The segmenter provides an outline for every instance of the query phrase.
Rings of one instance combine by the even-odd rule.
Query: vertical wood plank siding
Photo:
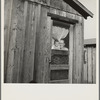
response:
[[[24,83],[22,82],[28,83],[33,80],[36,80],[36,82],[43,83],[47,83],[48,81],[49,65],[51,48],[51,32],[52,22],[51,18],[47,15],[48,12],[51,13],[70,18],[75,19],[79,21],[79,23],[72,25],[71,29],[74,30],[70,35],[70,39],[72,40],[73,45],[70,44],[71,51],[70,52],[70,58],[73,60],[69,62],[71,67],[70,72],[72,74],[71,78],[70,83],[81,83],[82,81],[82,77],[85,75],[81,72],[84,70],[83,65],[83,34],[84,36],[83,29],[84,31],[83,22],[83,18],[79,15],[77,11],[76,11],[62,0],[25,0],[27,1],[21,0],[10,0],[6,0],[5,5],[5,82],[12,83]],[[40,3],[47,4],[45,6],[40,4]],[[93,70],[93,75],[95,72],[95,67]],[[95,80],[95,76],[93,76],[94,82]],[[95,53],[93,50],[93,55],[95,55]],[[34,3],[34,1],[39,3]],[[95,65],[95,62],[92,63]],[[49,6],[47,6],[47,5],[51,5]]]
[[[10,36],[9,38],[11,24],[12,12],[12,8],[13,0],[8,1],[10,0],[6,0],[5,4],[4,5],[4,11],[5,9],[4,16],[5,14],[4,18],[5,22],[4,20],[4,77],[5,75],[4,81],[6,81],[7,68],[8,62],[8,54],[9,44],[9,40]]]
[[[89,47],[85,47],[85,56],[84,54],[85,58],[84,66],[83,75],[83,83],[91,83],[89,84],[94,83],[96,83],[96,47],[91,47],[93,46]]]
[[[18,82],[20,75],[21,71],[20,73],[22,66],[23,50],[23,34],[24,36],[23,29],[23,23],[24,21],[23,19],[24,15],[23,17],[24,10],[23,12],[24,4],[24,3],[19,0],[13,0],[12,7],[13,8],[9,10],[13,10],[11,12],[11,23],[9,29],[10,27],[9,31],[6,32],[8,33],[5,32],[6,35],[9,35],[9,39],[8,44],[9,42],[8,47],[9,45],[8,54],[9,55],[6,55],[8,60],[7,63],[7,69],[6,82]]]
[[[28,82],[31,82],[29,81],[33,80],[34,63],[34,59],[35,41],[35,37],[36,31],[35,33],[36,27],[36,19],[37,15],[34,13],[37,13],[37,11],[35,11],[35,5],[31,4],[30,2],[26,1],[25,2],[20,0],[12,0],[12,9],[10,9],[11,14],[12,15],[8,18],[11,19],[11,25],[9,21],[9,23],[7,23],[11,26],[9,26],[9,30],[5,29],[5,47],[5,74],[5,82],[10,83]],[[9,50],[7,51],[7,47],[8,48],[7,46],[9,46]],[[5,23],[5,28],[7,24]],[[6,40],[7,37],[8,38],[8,37],[10,38]],[[7,16],[6,14],[5,18],[6,20],[6,16]],[[6,44],[7,42],[10,44]],[[6,61],[6,59],[7,59],[9,60]],[[7,52],[8,52],[8,56],[7,53]],[[7,14],[9,14],[8,12]],[[8,26],[7,27],[8,29]]]
[[[48,78],[49,80],[48,76],[49,68],[50,52],[51,48],[49,47],[51,47],[50,42],[51,44],[50,40],[51,41],[50,39],[51,35],[50,37],[51,33],[50,35],[51,29],[51,18],[47,17],[47,13],[49,9],[45,8],[46,7],[41,6],[41,10],[40,17],[41,15],[40,23],[38,28],[39,32],[38,30],[37,34],[36,43],[37,41],[36,46],[36,56],[35,54],[36,58],[34,59],[36,59],[35,63],[36,71],[36,82],[42,83],[45,82],[45,83],[48,82]]]
[[[92,49],[90,48],[88,48],[88,83],[92,83]]]
[[[30,0],[28,1],[40,3],[46,5],[51,7],[49,8],[59,9],[59,10],[68,12],[73,13],[79,15],[81,15],[79,13],[70,6],[68,6],[70,5],[66,3],[62,0]]]
[[[93,81],[91,82],[96,83],[96,48],[93,48],[93,60],[92,58],[93,64]]]
[[[76,19],[80,20],[79,21],[79,23],[75,25],[74,30],[74,59],[73,74],[73,83],[81,83],[82,81],[82,76],[83,62],[83,34],[84,36],[83,29],[84,31],[83,22],[83,18],[81,17],[77,17],[76,15]]]
[[[29,82],[33,80],[34,65],[34,59],[35,45],[36,31],[37,17],[36,12],[37,14],[36,7],[36,6],[29,2],[28,5],[27,16],[26,25],[25,36],[25,40],[24,53],[23,68],[24,66],[23,71],[23,82]]]

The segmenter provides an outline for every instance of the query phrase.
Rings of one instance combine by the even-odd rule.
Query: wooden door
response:
[[[72,66],[73,62],[73,25],[67,24],[69,23],[64,23],[59,21],[53,20],[52,28],[51,37],[51,60],[49,64],[50,64],[49,73],[49,83],[71,83],[72,81],[72,70],[73,64]]]

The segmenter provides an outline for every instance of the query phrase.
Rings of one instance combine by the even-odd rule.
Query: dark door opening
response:
[[[50,70],[50,81],[48,82],[53,83],[69,83],[69,31],[70,25],[62,22],[56,21],[54,19],[53,23],[52,28],[51,38],[52,36],[51,41],[52,41],[51,44],[52,42],[51,47],[51,55]]]

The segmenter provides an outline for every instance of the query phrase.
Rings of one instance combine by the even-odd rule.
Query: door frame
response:
[[[73,73],[73,67],[74,65],[73,64],[74,64],[74,28],[75,26],[78,23],[78,20],[72,19],[67,17],[63,17],[64,16],[56,15],[57,14],[47,13],[48,16],[51,17],[51,21],[52,21],[52,23],[51,23],[52,25],[51,25],[51,32],[50,33],[52,32],[53,22],[55,20],[66,24],[70,24],[70,28],[69,28],[69,75],[68,76],[69,76],[69,83],[72,83],[73,74],[72,73]],[[50,58],[50,62],[51,62],[51,58]],[[49,71],[49,75],[50,75],[50,71]],[[50,54],[52,53],[50,52]],[[50,66],[49,67],[50,68]],[[51,35],[50,35],[51,36]],[[51,37],[50,37],[51,38]],[[51,46],[50,46],[51,47]],[[50,64],[49,64],[50,65]]]

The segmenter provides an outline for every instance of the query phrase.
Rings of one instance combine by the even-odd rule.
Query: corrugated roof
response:
[[[84,45],[96,45],[96,38],[91,38],[93,39],[85,39],[84,41]]]

